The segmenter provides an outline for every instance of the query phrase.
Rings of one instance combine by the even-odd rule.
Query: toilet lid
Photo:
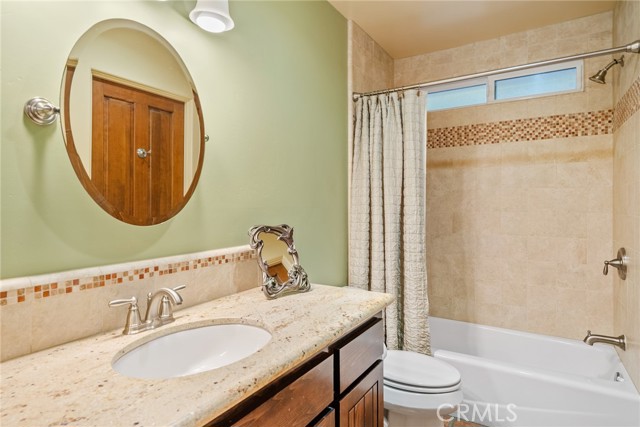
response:
[[[384,360],[384,377],[387,384],[406,389],[424,389],[428,390],[439,389],[450,389],[460,383],[461,379],[460,374],[457,369],[445,362],[439,360],[433,357],[409,351],[388,350],[387,356]]]

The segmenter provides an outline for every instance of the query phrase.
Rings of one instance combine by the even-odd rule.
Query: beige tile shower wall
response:
[[[602,276],[602,261],[611,255],[611,135],[585,137],[517,142],[429,150],[427,168],[427,236],[430,309],[435,316],[570,338],[582,338],[588,328],[607,334],[612,332],[612,297],[611,276]]]
[[[612,12],[592,16],[515,34],[445,50],[394,61],[394,86],[407,85],[491,70],[591,51],[610,48],[612,44]],[[597,85],[585,78],[586,91],[555,97],[550,102],[548,97],[535,99],[525,102],[507,102],[508,108],[502,103],[466,109],[462,115],[456,110],[450,110],[429,118],[428,127],[435,128],[446,126],[452,118],[459,125],[571,113],[607,110],[612,107],[611,85]],[[585,76],[591,76],[610,61],[610,56],[584,60]]]
[[[351,76],[351,83],[353,92],[366,92],[389,88],[393,87],[394,79],[394,61],[372,38],[353,21],[349,21],[349,27]]]
[[[175,311],[261,285],[261,274],[253,251],[248,246],[205,252],[196,254],[74,271],[50,275],[20,278],[0,282],[0,360],[5,360],[42,350],[99,333],[123,328],[126,318],[127,308],[123,306],[110,308],[108,302],[115,299],[130,298],[134,296],[138,299],[142,317],[146,308],[146,293],[165,287],[188,286],[181,292],[184,302]]]
[[[399,86],[431,81],[554,58],[590,51],[612,48],[612,13],[608,12],[563,23],[445,50],[394,61],[394,85]],[[428,115],[428,129],[435,129],[484,124],[524,119],[533,119],[572,114],[607,114],[613,107],[612,84],[603,85],[592,82],[587,79],[611,60],[611,55],[584,60],[584,91],[550,97],[543,97],[520,101],[497,102],[479,106],[435,112]]]
[[[602,274],[603,260],[612,258],[612,85],[596,85],[586,79],[584,92],[528,100],[507,102],[429,113],[427,119],[429,133],[445,138],[447,148],[429,148],[427,157],[428,257],[430,307],[432,315],[558,336],[582,339],[588,329],[606,334],[613,333],[613,278]],[[610,48],[612,44],[612,12],[599,15],[395,62],[395,85],[402,85],[471,73],[592,50]],[[585,78],[610,61],[609,56],[585,61]]]
[[[613,211],[613,231],[614,249],[624,246],[630,259],[629,272],[626,280],[614,279],[614,330],[616,334],[626,334],[628,341],[627,351],[619,351],[620,356],[636,387],[640,389],[640,152],[640,55],[626,54],[624,68],[615,70],[613,77],[615,111],[613,183],[614,190]],[[613,28],[613,38],[616,45],[626,44],[640,38],[640,1],[623,1],[618,3],[614,11]]]
[[[353,117],[353,104],[351,98],[353,92],[361,93],[384,89],[392,88],[394,79],[393,60],[372,38],[353,21],[348,21],[348,88],[349,106],[348,111],[349,117]],[[349,119],[348,136],[348,165],[352,160],[353,134],[353,121]],[[350,168],[348,180],[351,181]],[[349,200],[351,199],[349,185]]]

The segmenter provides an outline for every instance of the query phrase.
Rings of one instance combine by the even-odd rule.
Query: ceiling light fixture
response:
[[[229,13],[229,7],[228,0],[198,0],[195,7],[189,14],[191,21],[206,31],[216,33],[228,31],[234,28],[234,22]]]

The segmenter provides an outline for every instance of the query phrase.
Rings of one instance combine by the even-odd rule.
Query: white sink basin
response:
[[[181,377],[219,368],[248,357],[264,347],[271,340],[271,334],[263,328],[242,324],[217,324],[189,329],[162,336],[139,346],[128,352],[113,362],[112,367],[118,372],[123,375],[136,378],[159,379]]]

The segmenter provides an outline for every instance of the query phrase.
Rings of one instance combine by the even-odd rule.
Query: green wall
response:
[[[219,35],[203,32],[189,21],[187,15],[196,2],[126,1],[84,2],[61,2],[1,1],[1,55],[1,266],[2,279],[248,244],[247,230],[254,224],[292,224],[302,264],[314,283],[345,284],[347,273],[347,40],[346,21],[328,2],[310,1],[301,2],[245,1],[232,2],[229,8],[237,26],[233,31]],[[204,168],[197,190],[187,206],[176,217],[163,224],[149,227],[132,226],[115,220],[96,205],[77,180],[66,153],[59,122],[46,128],[35,125],[22,115],[23,103],[33,96],[44,96],[59,105],[61,78],[66,59],[76,40],[95,23],[110,18],[133,19],[154,29],[172,44],[188,67],[200,94],[207,134],[211,137],[206,146]]]

